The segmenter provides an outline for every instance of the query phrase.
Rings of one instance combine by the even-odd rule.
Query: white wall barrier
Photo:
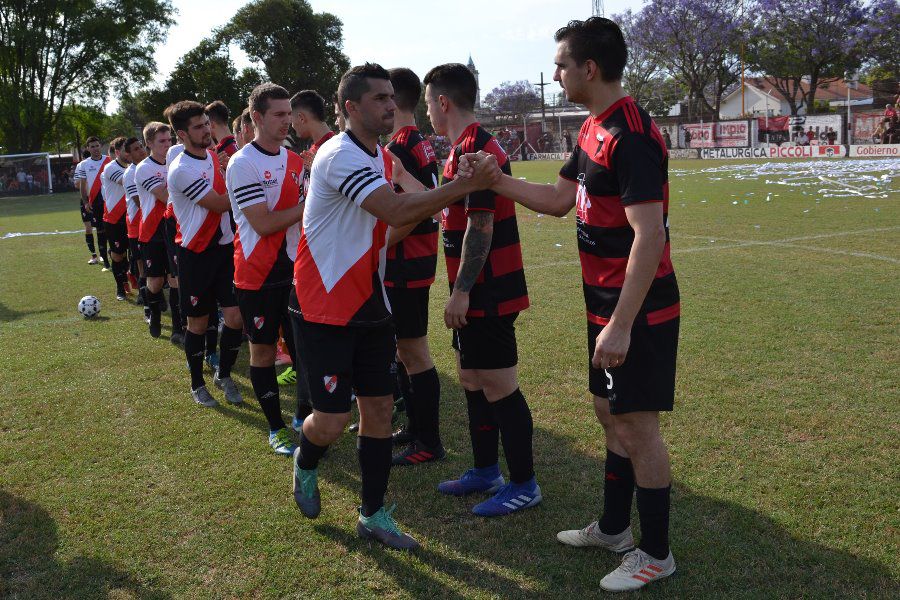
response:
[[[849,157],[900,157],[900,144],[880,145],[853,145],[849,146]]]
[[[837,145],[801,146],[772,146],[768,147],[742,148],[704,148],[700,150],[700,158],[705,159],[739,159],[746,158],[750,159],[769,158],[797,158],[810,159],[843,157],[847,154],[844,146]]]

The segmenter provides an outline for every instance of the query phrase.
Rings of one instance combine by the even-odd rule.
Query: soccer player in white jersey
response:
[[[174,104],[169,113],[170,121],[184,149],[169,163],[168,178],[169,197],[179,226],[177,237],[181,310],[187,317],[185,349],[191,376],[191,395],[196,402],[204,406],[216,406],[216,402],[207,389],[203,376],[206,334],[210,315],[215,313],[216,302],[221,306],[224,317],[221,359],[213,382],[224,391],[227,402],[239,405],[243,400],[230,374],[241,344],[243,324],[233,290],[234,262],[233,234],[229,213],[230,203],[218,157],[208,148],[213,144],[209,120],[202,105],[193,101],[182,101]]]
[[[234,257],[234,283],[237,300],[250,340],[250,376],[253,389],[269,424],[269,444],[276,454],[291,455],[295,447],[282,416],[275,367],[276,344],[280,326],[284,329],[286,338],[292,335],[288,313],[288,300],[299,236],[299,224],[302,214],[300,199],[301,162],[299,156],[282,147],[291,123],[290,95],[283,87],[265,82],[254,89],[250,97],[250,109],[255,131],[255,138],[231,157],[226,172],[226,182],[237,230]]]
[[[127,264],[126,259],[128,246],[127,229],[125,216],[126,210],[126,194],[123,177],[125,171],[129,164],[126,156],[122,151],[125,141],[125,137],[116,137],[110,144],[114,151],[115,160],[107,164],[101,174],[102,189],[105,200],[103,220],[109,246],[112,270],[116,287],[116,299],[121,302],[126,299]]]
[[[137,302],[144,306],[145,320],[149,321],[149,308],[146,301],[146,278],[144,261],[141,255],[140,246],[138,239],[141,219],[140,202],[135,176],[137,164],[144,160],[148,155],[142,142],[135,137],[127,138],[122,150],[130,163],[123,175],[123,181],[126,193],[126,218],[129,253],[133,267],[133,273],[137,280],[138,293]]]
[[[100,149],[101,145],[99,138],[91,135],[86,141],[86,147],[90,155],[79,163],[76,167],[73,179],[81,194],[81,214],[85,229],[85,241],[92,256],[87,264],[96,264],[100,263],[94,243],[93,230],[97,231],[97,241],[102,258],[106,263],[106,239],[103,231],[102,212],[102,199],[100,173],[104,167],[111,159],[107,156],[103,156]]]
[[[299,351],[308,369],[314,412],[304,420],[294,458],[293,497],[304,516],[316,518],[321,508],[316,469],[324,452],[343,432],[350,418],[351,393],[355,388],[361,417],[357,442],[362,484],[361,505],[357,527],[358,535],[396,549],[415,549],[420,544],[400,529],[384,504],[392,458],[391,427],[394,379],[390,369],[396,353],[394,329],[383,281],[389,227],[411,226],[499,177],[496,160],[483,155],[476,162],[479,181],[460,180],[432,191],[397,194],[384,176],[384,159],[377,139],[393,130],[395,106],[389,73],[375,63],[351,68],[341,79],[338,94],[347,129],[327,142],[318,150],[312,170],[295,270],[295,286],[301,314],[302,343],[314,352]],[[399,162],[394,173],[403,189],[417,189]]]
[[[164,217],[168,198],[166,154],[171,145],[171,128],[162,122],[151,122],[146,125],[143,132],[146,143],[151,154],[137,166],[135,176],[141,208],[141,221],[139,229],[139,239],[144,259],[147,278],[147,296],[150,313],[149,332],[152,337],[157,338],[161,335],[161,312],[162,292],[167,274],[169,278],[169,285],[177,287],[177,283],[171,273],[164,238]],[[181,329],[180,312],[174,303],[170,303],[173,333]]]

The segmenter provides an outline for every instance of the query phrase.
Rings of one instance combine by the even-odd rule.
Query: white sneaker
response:
[[[602,532],[598,526],[598,522],[594,521],[583,529],[562,531],[557,534],[558,541],[564,544],[576,547],[600,547],[615,552],[625,552],[634,548],[634,540],[630,526],[618,535],[609,535]]]
[[[100,261],[99,260],[97,256],[93,256],[88,262],[89,265],[94,265],[99,264]]]
[[[604,590],[614,592],[631,591],[636,590],[651,582],[671,575],[677,570],[671,550],[665,560],[658,560],[638,548],[624,555],[621,565],[603,578],[600,583],[600,587]]]

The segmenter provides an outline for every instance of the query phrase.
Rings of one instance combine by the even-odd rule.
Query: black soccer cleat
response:
[[[438,461],[442,459],[446,456],[446,450],[441,446],[433,447],[429,447],[418,441],[413,441],[402,451],[392,457],[392,466],[406,466]]]

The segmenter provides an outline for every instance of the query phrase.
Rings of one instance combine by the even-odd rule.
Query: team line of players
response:
[[[612,590],[634,589],[675,572],[668,537],[670,479],[667,453],[658,429],[658,412],[672,410],[680,307],[675,273],[669,258],[667,152],[653,120],[623,92],[620,80],[627,54],[620,29],[607,18],[572,22],[557,33],[556,77],[571,100],[592,110],[555,185],[532,184],[512,178],[507,156],[473,116],[477,84],[466,66],[446,63],[425,76],[425,101],[434,131],[456,140],[439,181],[434,152],[415,126],[414,114],[423,86],[409,68],[387,71],[372,63],[350,69],[341,79],[335,106],[341,131],[335,136],[325,123],[325,100],[310,90],[293,95],[271,82],[253,89],[246,112],[235,121],[236,141],[209,108],[188,100],[167,108],[168,124],[152,122],[143,129],[148,151],[134,138],[116,143],[117,159],[99,165],[93,156],[82,163],[86,204],[93,202],[95,170],[104,185],[104,214],[118,292],[124,284],[127,247],[142,256],[150,334],[160,336],[162,292],[168,275],[174,333],[185,315],[184,347],[191,375],[191,395],[201,405],[215,405],[202,375],[207,329],[220,308],[224,317],[215,382],[232,404],[243,401],[230,375],[245,331],[249,338],[251,384],[270,426],[270,444],[275,452],[293,456],[293,497],[302,514],[315,519],[321,510],[317,468],[328,447],[347,429],[353,397],[359,407],[358,453],[362,485],[357,534],[397,549],[418,548],[418,542],[399,528],[384,500],[391,466],[429,462],[445,456],[438,424],[440,383],[428,349],[428,294],[435,275],[440,220],[450,289],[443,319],[450,330],[468,413],[474,466],[459,477],[439,484],[441,494],[489,494],[472,512],[485,517],[506,515],[537,505],[543,498],[534,473],[531,412],[517,382],[516,317],[529,306],[514,201],[545,214],[563,216],[575,206],[587,317],[590,389],[607,444],[603,516],[583,529],[559,532],[561,543],[630,552],[600,586]],[[295,444],[281,414],[274,353],[282,331],[300,376]],[[391,418],[395,380],[390,367],[397,357],[404,366],[403,383],[410,423],[404,451],[394,456]],[[283,147],[291,126],[312,148],[300,156]],[[630,527],[631,501],[636,491],[643,536],[637,548]],[[510,482],[500,473],[498,448],[502,442]],[[390,134],[386,152],[378,142]]]

